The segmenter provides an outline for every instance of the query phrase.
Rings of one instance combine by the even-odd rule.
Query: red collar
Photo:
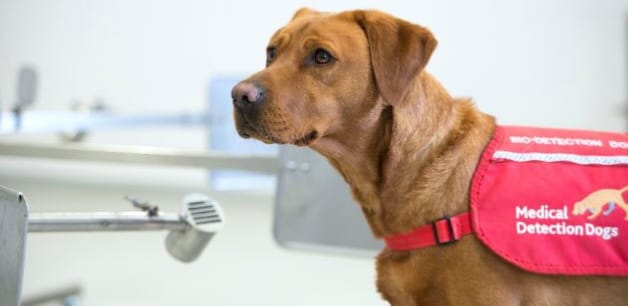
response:
[[[404,251],[422,248],[437,245],[444,245],[454,243],[460,239],[465,235],[471,234],[473,231],[471,227],[470,214],[467,212],[450,217],[445,217],[426,225],[417,228],[406,234],[397,234],[384,238],[387,248],[396,251]]]

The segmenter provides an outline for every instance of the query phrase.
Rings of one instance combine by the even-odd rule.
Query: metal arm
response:
[[[203,194],[190,194],[183,198],[180,214],[166,214],[159,212],[156,206],[151,205],[147,202],[142,202],[129,197],[125,197],[144,212],[133,211],[121,212],[100,212],[30,213],[28,217],[28,232],[73,232],[96,231],[148,231],[165,230],[169,232],[166,238],[166,248],[171,255],[183,262],[191,262],[199,256],[209,241],[222,227],[225,221],[223,212],[219,204]],[[142,203],[138,207],[137,203]]]
[[[180,216],[175,214],[162,214],[152,217],[144,212],[83,212],[79,213],[31,213],[29,217],[28,226],[28,232],[72,232],[95,231],[147,231],[158,230],[181,231],[186,230],[189,226],[185,220]]]

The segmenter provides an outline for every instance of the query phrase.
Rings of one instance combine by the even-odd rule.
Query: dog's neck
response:
[[[415,227],[426,224],[445,215],[452,215],[468,209],[468,186],[479,157],[494,128],[493,118],[478,111],[469,100],[453,100],[445,89],[430,75],[424,72],[418,76],[402,102],[395,106],[390,106],[379,98],[374,107],[351,127],[345,127],[346,134],[338,133],[324,137],[313,144],[312,148],[325,156],[342,175],[349,184],[355,199],[360,203],[365,216],[374,234],[379,237],[408,231]]]

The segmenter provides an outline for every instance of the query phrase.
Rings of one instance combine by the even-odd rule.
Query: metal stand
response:
[[[223,212],[219,204],[203,194],[190,194],[183,198],[180,213],[161,213],[157,207],[143,201],[127,198],[135,207],[143,211],[115,212],[48,213],[32,213],[29,217],[26,201],[21,194],[0,186],[0,306],[19,306],[20,302],[26,238],[26,233],[47,232],[117,231],[144,231],[165,230],[169,231],[165,243],[167,251],[178,260],[184,262],[194,261],[202,252],[210,240],[222,227],[225,221]],[[78,294],[67,294],[64,292],[45,297],[44,301],[61,300],[67,305],[77,305]],[[34,305],[44,300],[31,298],[28,305]]]
[[[28,208],[24,197],[19,193],[0,186],[0,305],[5,306],[18,306],[20,302],[23,273],[27,226]]]

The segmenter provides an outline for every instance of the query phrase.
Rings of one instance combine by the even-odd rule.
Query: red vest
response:
[[[482,156],[473,178],[470,192],[471,226],[477,237],[489,248],[507,261],[528,271],[550,274],[585,275],[628,275],[628,134],[521,127],[497,127],[495,134]]]

